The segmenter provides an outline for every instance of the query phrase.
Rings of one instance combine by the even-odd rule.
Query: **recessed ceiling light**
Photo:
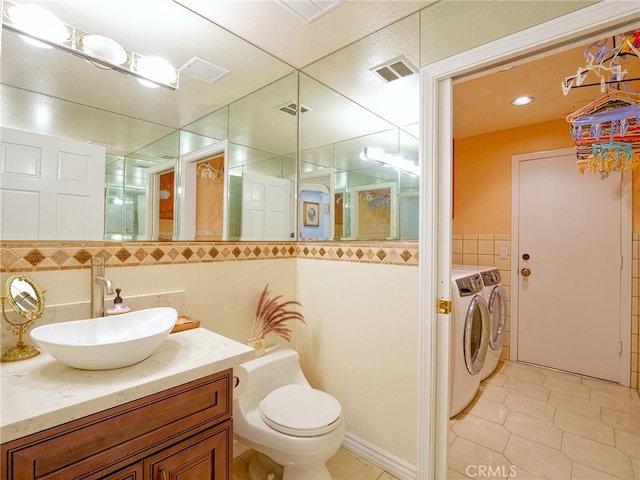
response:
[[[515,106],[519,106],[528,104],[534,101],[534,97],[530,96],[522,96],[515,99],[510,103]]]

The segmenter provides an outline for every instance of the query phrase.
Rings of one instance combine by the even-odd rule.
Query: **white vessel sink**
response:
[[[31,331],[30,336],[43,350],[57,360],[71,367],[88,370],[103,370],[120,368],[132,365],[146,359],[158,349],[172,330],[177,320],[177,310],[167,307],[158,307],[112,316],[65,322],[39,326]]]

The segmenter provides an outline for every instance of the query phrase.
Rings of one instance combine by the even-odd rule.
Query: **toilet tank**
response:
[[[256,404],[272,391],[284,385],[295,384],[309,385],[300,367],[298,354],[294,349],[279,345],[266,349],[264,355],[244,363],[234,368],[234,375],[237,379],[234,390],[234,400],[239,402],[246,407]]]

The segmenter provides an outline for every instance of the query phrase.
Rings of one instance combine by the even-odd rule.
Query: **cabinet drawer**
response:
[[[39,478],[67,480],[74,478],[89,478],[97,471],[121,469],[169,445],[182,440],[231,417],[231,387],[232,369],[213,375],[55,427],[51,429],[2,445],[2,479],[26,479]]]

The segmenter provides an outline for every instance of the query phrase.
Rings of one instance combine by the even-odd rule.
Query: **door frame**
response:
[[[316,182],[327,187],[330,198],[333,198],[335,187],[335,168],[322,168],[316,170],[300,173],[300,181],[301,185],[299,190],[303,190],[302,183],[312,184]],[[334,238],[335,234],[335,227],[334,223],[335,219],[334,202],[330,200],[329,205],[330,228],[329,235],[329,240]],[[326,182],[330,185],[325,185],[323,182]],[[298,232],[299,235],[299,228],[297,228]]]
[[[145,240],[150,241],[157,241],[159,234],[159,213],[160,175],[173,170],[175,175],[175,169],[176,165],[174,159],[151,167],[147,170],[146,177],[146,208],[147,222],[145,228]],[[175,184],[175,176],[174,177]]]
[[[620,384],[629,387],[631,358],[630,346],[631,342],[631,302],[624,299],[631,299],[632,218],[631,199],[631,173],[627,172],[621,182],[621,209],[620,213],[621,235],[620,244],[622,259],[620,273],[620,316],[619,320],[620,342],[622,342],[622,350],[619,361],[619,374]],[[569,147],[555,150],[513,155],[511,165],[512,179],[511,210],[512,214],[511,223],[511,273],[512,279],[518,279],[519,259],[519,232],[518,228],[519,216],[519,163],[539,158],[571,155],[575,155],[575,148]],[[518,314],[519,298],[519,290],[512,282],[511,295],[510,361],[518,361],[518,332],[519,318]]]
[[[429,478],[447,478],[447,459],[449,351],[449,315],[436,312],[436,299],[450,299],[451,237],[451,182],[453,105],[452,98],[452,85],[454,77],[498,66],[502,63],[569,43],[593,41],[615,29],[623,31],[638,21],[637,5],[633,2],[603,1],[422,67],[420,73],[421,103],[420,116],[421,134],[420,148],[421,168],[420,185],[421,199],[420,203],[419,274],[418,369],[417,451],[426,453],[417,455],[416,475],[418,479]]]
[[[350,197],[351,206],[350,219],[350,232],[349,239],[357,240],[359,235],[358,228],[358,216],[359,212],[358,203],[358,197],[360,192],[368,190],[376,190],[389,188],[390,192],[390,223],[389,236],[383,240],[397,240],[397,218],[398,206],[397,185],[396,181],[376,184],[360,185],[351,188]]]
[[[178,204],[175,209],[179,216],[174,228],[174,234],[177,240],[194,240],[196,233],[196,178],[198,162],[222,154],[224,159],[224,172],[223,191],[225,192],[223,202],[223,241],[228,239],[228,216],[229,202],[228,187],[229,183],[228,152],[228,140],[222,140],[189,153],[180,156],[179,163],[180,178],[179,183],[179,191],[175,193]]]

